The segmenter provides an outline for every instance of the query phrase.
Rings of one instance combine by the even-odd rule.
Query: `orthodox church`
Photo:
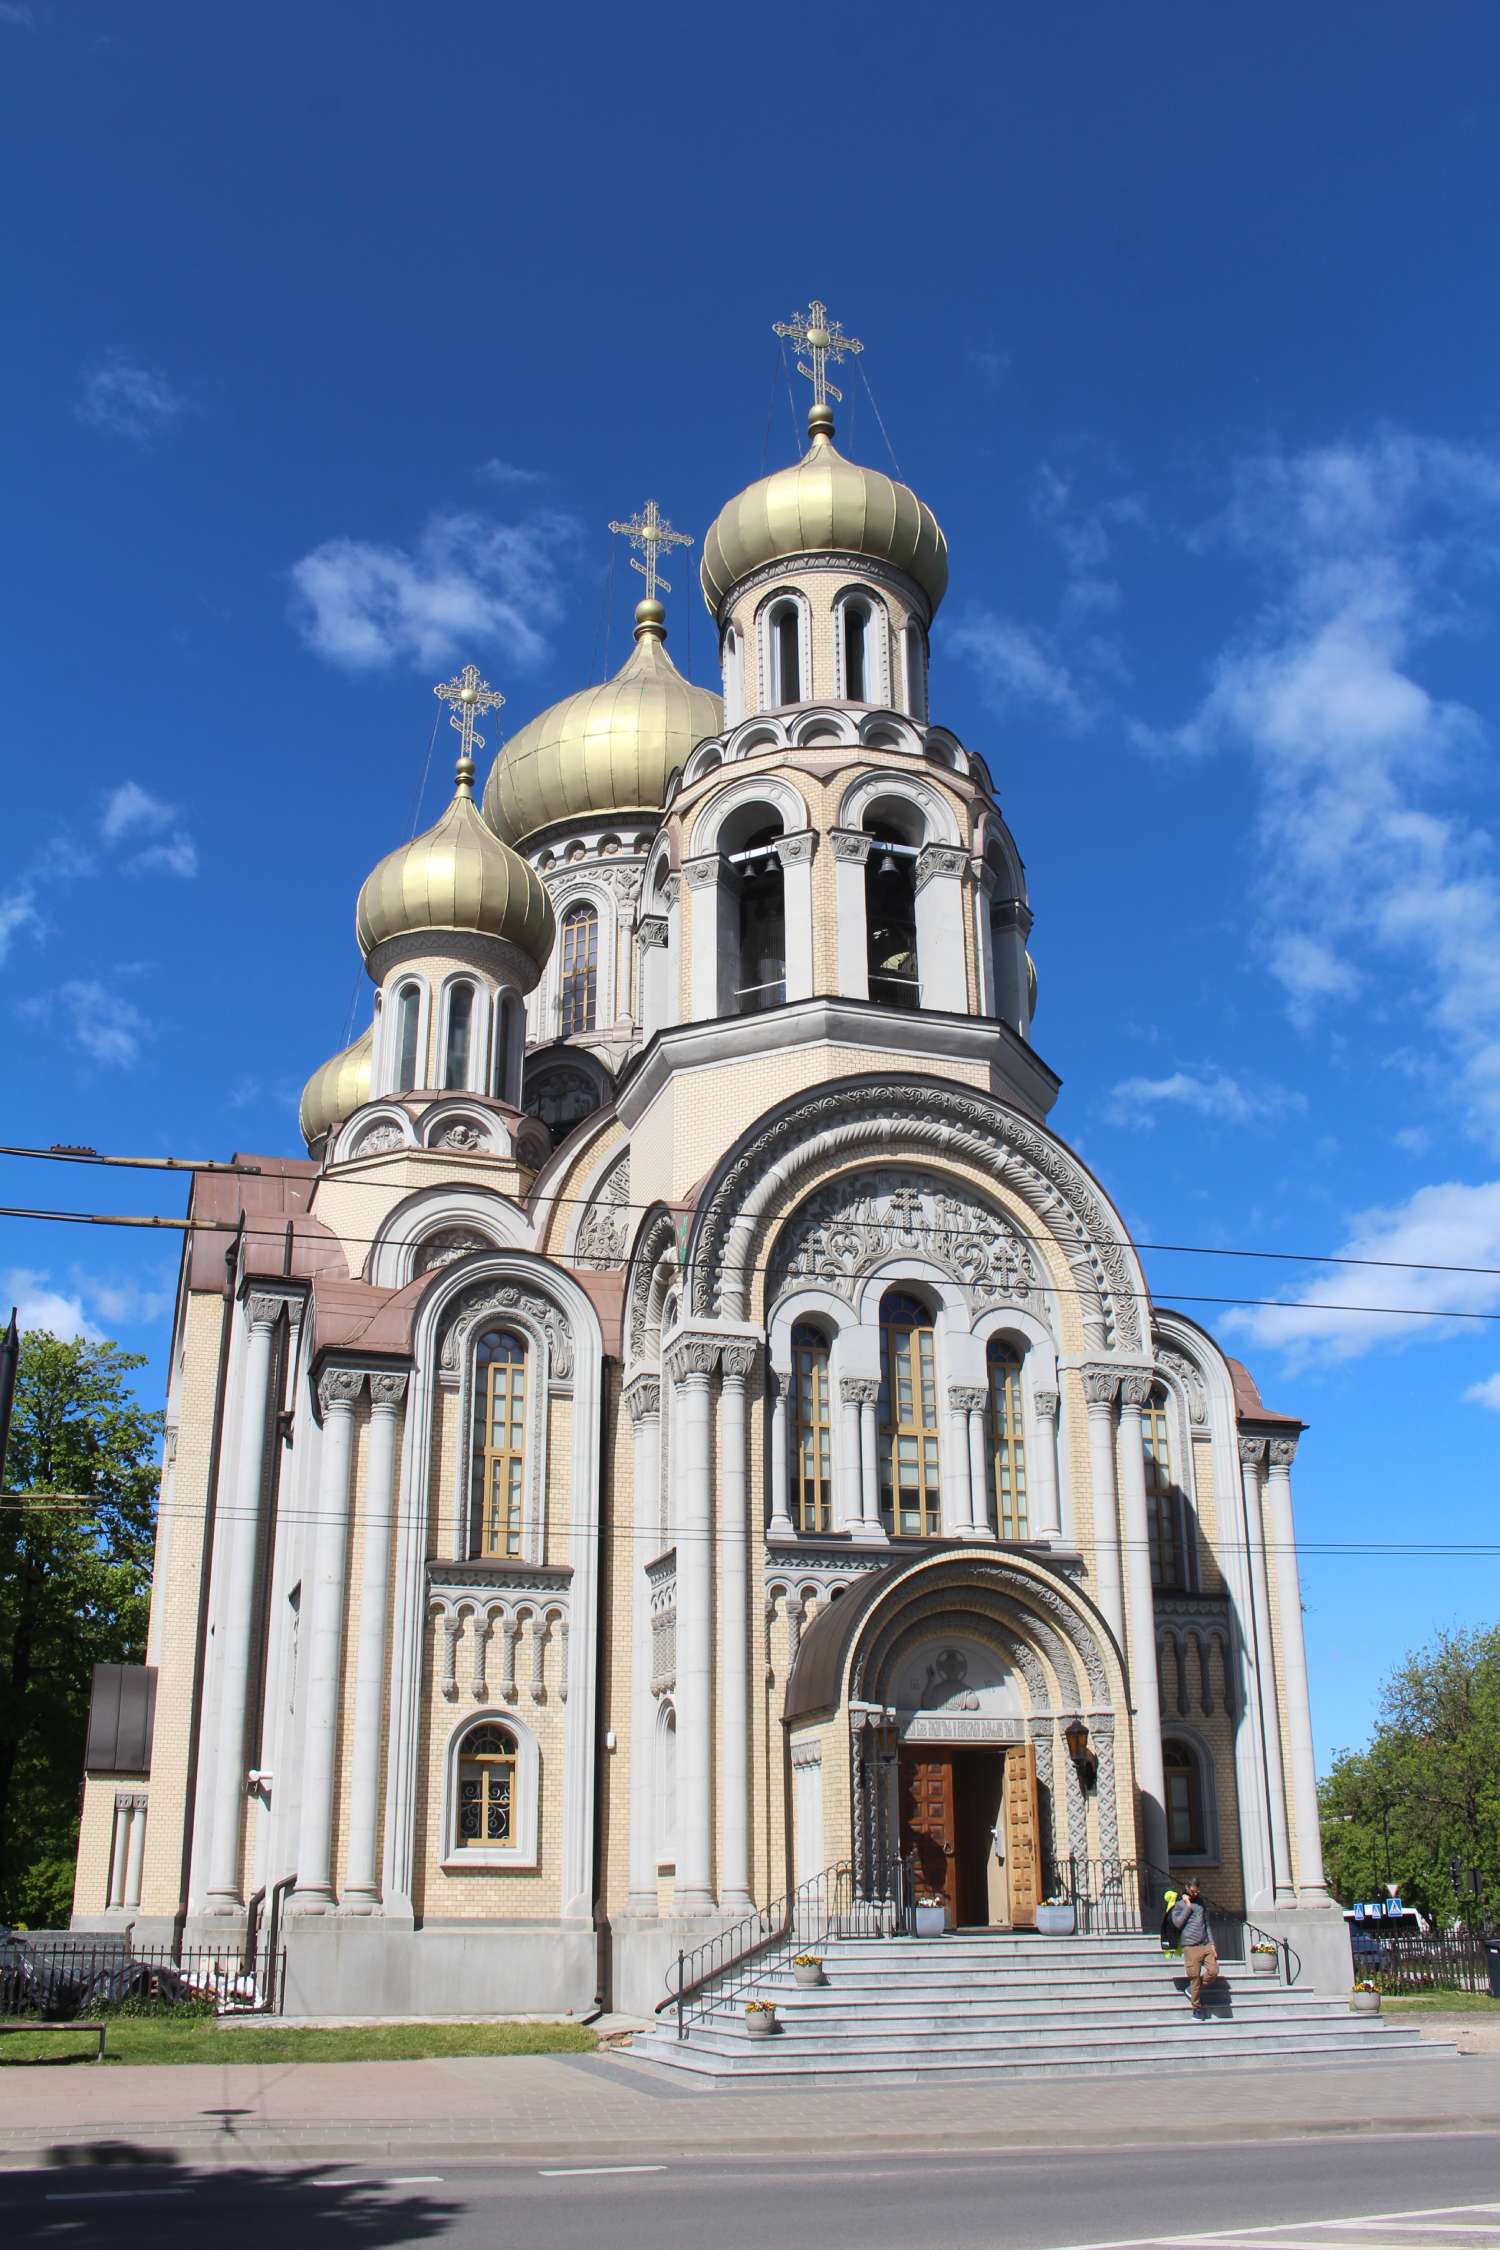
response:
[[[1061,1083],[1037,1049],[1027,881],[988,757],[932,716],[928,684],[949,560],[936,515],[912,490],[837,450],[830,367],[858,348],[818,302],[789,325],[814,386],[805,453],[727,501],[702,545],[701,586],[718,638],[720,688],[688,682],[668,654],[660,559],[683,540],[651,505],[625,525],[646,580],[628,663],[523,724],[478,786],[479,725],[500,701],[472,665],[439,687],[460,741],[452,802],[433,828],[380,861],[360,889],[354,926],[372,989],[366,1028],[306,1084],[303,1157],[256,1156],[196,1177],[176,1308],[148,1662],[100,1676],[91,1723],[74,1926],[233,1949],[272,1918],[287,1949],[286,2008],[339,2015],[654,2008],[678,1952],[837,1866],[863,1897],[889,1896],[902,1860],[953,1927],[1031,1928],[1039,1900],[1137,1870],[1148,1895],[1171,1869],[1300,1947],[1344,1928],[1324,1889],[1290,1479],[1301,1423],[1267,1411],[1250,1376],[1193,1321],[1155,1301],[1110,1196],[1047,1122]]]

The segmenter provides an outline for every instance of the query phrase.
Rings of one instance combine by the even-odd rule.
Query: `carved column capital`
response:
[[[1057,1390],[1033,1390],[1032,1402],[1035,1413],[1040,1420],[1051,1422],[1056,1420],[1059,1413],[1060,1399]]]
[[[774,849],[783,868],[796,864],[810,864],[815,854],[819,838],[816,830],[808,829],[781,836],[775,840]]]
[[[676,906],[681,894],[682,880],[679,872],[673,871],[666,879],[663,889],[669,910]]]
[[[864,832],[835,829],[830,832],[830,840],[836,861],[856,863],[862,865],[868,861],[872,838]]]
[[[721,1376],[724,1383],[744,1384],[754,1368],[758,1347],[752,1339],[736,1339],[724,1343],[721,1355]]]
[[[880,1386],[878,1379],[846,1376],[840,1378],[840,1396],[846,1404],[864,1405],[873,1403],[878,1399]]]
[[[664,916],[647,916],[639,922],[637,930],[638,943],[642,948],[665,947],[668,943],[668,923]]]
[[[1267,1448],[1265,1439],[1241,1435],[1239,1442],[1239,1453],[1242,1464],[1246,1467],[1259,1469],[1264,1462]]]
[[[920,889],[932,878],[954,879],[962,876],[968,856],[962,848],[934,843],[925,846],[919,851],[916,862],[915,888]]]
[[[274,1327],[287,1300],[280,1295],[258,1294],[249,1295],[245,1300],[248,1323],[252,1331],[258,1330],[265,1331]]]
[[[1284,1475],[1288,1473],[1297,1453],[1298,1441],[1294,1438],[1269,1440],[1269,1463],[1271,1473]]]
[[[1120,1387],[1120,1374],[1116,1368],[1100,1365],[1084,1366],[1080,1371],[1085,1397],[1090,1410],[1107,1410],[1113,1406]]]
[[[633,1423],[637,1425],[658,1417],[660,1412],[661,1382],[658,1375],[638,1375],[625,1386],[624,1398]]]
[[[666,1370],[672,1381],[679,1384],[695,1380],[706,1381],[718,1367],[723,1347],[723,1341],[715,1335],[687,1334],[674,1338],[663,1355]]]
[[[987,1403],[987,1393],[982,1387],[957,1384],[949,1384],[948,1397],[950,1407],[957,1411],[970,1412],[981,1411]]]
[[[701,890],[715,886],[720,879],[723,863],[718,854],[711,854],[684,860],[682,873],[690,889]]]
[[[366,1381],[365,1370],[346,1368],[328,1368],[321,1373],[318,1380],[318,1395],[320,1410],[325,1419],[332,1412],[353,1412]]]
[[[370,1382],[372,1411],[394,1413],[399,1412],[404,1401],[409,1379],[407,1373],[395,1371],[370,1371]]]
[[[1148,1404],[1154,1384],[1154,1377],[1148,1372],[1136,1370],[1122,1374],[1120,1384],[1120,1402],[1122,1410],[1137,1414]]]

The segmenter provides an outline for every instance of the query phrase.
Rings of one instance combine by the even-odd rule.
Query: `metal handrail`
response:
[[[1048,1887],[1059,1889],[1077,1909],[1084,1932],[1092,1928],[1122,1934],[1128,1930],[1155,1931],[1161,1919],[1150,1900],[1167,1888],[1178,1888],[1171,1870],[1122,1858],[1088,1860],[1073,1855],[1051,1862]],[[1252,1944],[1272,1945],[1280,1956],[1286,1983],[1295,1984],[1302,1968],[1302,1959],[1288,1939],[1271,1934],[1252,1921],[1242,1909],[1228,1907],[1199,1888],[1201,1901],[1212,1920],[1232,1925]]]
[[[852,1862],[840,1861],[767,1906],[751,1913],[693,1950],[681,1949],[657,2014],[675,2006],[677,2038],[686,2039],[690,2023],[707,2015],[711,2008],[766,1978],[792,1950],[816,1946],[860,1922],[884,1935],[906,1926],[908,1915],[906,1869],[898,1858],[887,1867],[884,1892],[865,1893],[856,1883]]]

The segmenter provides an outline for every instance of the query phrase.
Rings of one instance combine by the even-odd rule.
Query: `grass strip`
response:
[[[385,2061],[402,2062],[433,2058],[497,2055],[508,2056],[592,2052],[597,2044],[594,2033],[576,2023],[396,2024],[323,2028],[278,2024],[221,2024],[211,2018],[132,2017],[109,2021],[105,2064],[210,2064]],[[0,2037],[0,2069],[23,2065],[61,2065],[90,2060],[98,2039],[81,2033],[75,2041],[60,2029],[37,2035],[18,2033]]]

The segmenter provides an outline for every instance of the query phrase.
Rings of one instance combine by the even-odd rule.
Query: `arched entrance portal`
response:
[[[1069,1582],[1034,1557],[948,1550],[876,1571],[817,1617],[804,1633],[788,1684],[784,1716],[794,1761],[816,1741],[828,1766],[848,1765],[847,1829],[825,1798],[825,1859],[848,1849],[863,1896],[887,1896],[898,1858],[914,1865],[919,1895],[942,1901],[948,1926],[1030,1928],[1062,1859],[1119,1861],[1123,1820],[1125,1856],[1135,1857],[1128,1730],[1115,1724],[1126,1706],[1120,1655],[1096,1609]],[[1086,1722],[1098,1773],[1087,1791],[1062,1737],[1071,1719]],[[799,1861],[810,1865],[816,1854],[798,1837]]]

